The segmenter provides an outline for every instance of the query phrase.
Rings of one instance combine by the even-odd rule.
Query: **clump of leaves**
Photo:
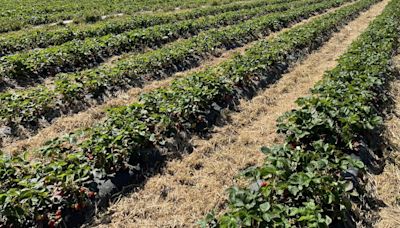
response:
[[[398,46],[398,37],[400,33],[400,16],[397,11],[400,6],[400,0],[394,0],[385,9],[381,16],[372,22],[369,27],[341,58],[337,67],[326,74],[324,79],[313,90],[313,95],[297,101],[299,108],[283,115],[278,121],[278,130],[286,136],[285,144],[271,149],[263,148],[262,150],[266,155],[265,163],[259,167],[250,169],[244,173],[253,183],[246,188],[232,187],[229,191],[229,210],[220,217],[210,213],[202,223],[203,226],[220,227],[327,227],[335,220],[345,220],[345,211],[350,209],[349,197],[358,195],[350,180],[345,180],[344,173],[351,169],[364,169],[364,164],[351,155],[360,153],[356,147],[357,142],[366,134],[379,128],[382,123],[382,117],[379,111],[380,105],[386,101],[384,90],[393,73],[390,64],[392,54]]]

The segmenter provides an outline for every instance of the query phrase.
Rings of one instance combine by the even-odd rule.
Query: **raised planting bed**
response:
[[[356,227],[356,222],[351,212],[351,202],[362,203],[366,200],[363,196],[363,182],[361,178],[366,171],[375,172],[379,166],[379,158],[382,152],[378,143],[382,120],[383,110],[388,99],[386,91],[388,83],[396,74],[391,65],[392,56],[399,46],[400,28],[400,0],[392,0],[387,6],[382,14],[371,23],[366,31],[357,39],[340,59],[337,67],[326,73],[324,78],[312,91],[312,95],[298,100],[298,108],[283,115],[278,121],[278,131],[286,136],[285,144],[269,148],[262,148],[262,152],[266,155],[265,163],[261,166],[252,168],[244,172],[251,184],[245,187],[232,187],[229,191],[229,207],[226,212],[218,216],[211,214],[203,221],[203,226],[221,227]]]
[[[70,227],[77,226],[98,207],[102,207],[104,202],[108,202],[111,196],[124,190],[124,186],[131,186],[142,179],[144,174],[155,165],[163,151],[180,151],[184,145],[188,134],[205,131],[214,124],[222,108],[231,106],[242,97],[251,97],[259,89],[276,80],[279,76],[290,64],[323,44],[331,34],[377,1],[371,0],[361,0],[282,33],[272,39],[260,41],[242,55],[238,55],[218,66],[173,82],[170,87],[156,90],[143,95],[138,103],[127,106],[111,109],[108,113],[107,120],[90,129],[73,133],[67,136],[52,140],[38,151],[31,151],[17,157],[3,156],[0,160],[0,223],[4,226],[46,226],[65,225]]]

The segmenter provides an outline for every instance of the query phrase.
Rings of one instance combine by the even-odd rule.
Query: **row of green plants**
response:
[[[156,25],[198,18],[203,16],[214,15],[227,12],[248,9],[270,5],[270,7],[265,9],[267,11],[279,10],[280,6],[275,6],[271,4],[290,2],[294,0],[255,0],[255,1],[235,3],[218,6],[209,6],[202,8],[197,8],[187,11],[172,13],[156,13],[123,17],[118,17],[108,20],[101,21],[93,24],[77,24],[62,26],[52,26],[39,29],[24,30],[6,34],[0,37],[0,56],[11,54],[19,51],[28,50],[36,48],[45,48],[52,45],[59,45],[72,40],[77,39],[82,40],[89,37],[94,37],[103,36],[109,34],[118,34],[128,30],[148,27]]]
[[[219,48],[228,48],[240,46],[268,34],[272,31],[277,31],[299,20],[312,16],[317,12],[322,12],[330,8],[343,4],[346,0],[332,0],[320,3],[262,17],[234,26],[205,32],[186,40],[182,40],[160,49],[139,55],[133,55],[117,63],[113,66],[106,66],[73,74],[61,74],[54,83],[55,88],[48,88],[41,86],[19,91],[8,91],[0,94],[0,122],[15,129],[21,126],[34,129],[38,126],[39,121],[46,119],[50,121],[55,118],[61,113],[67,113],[78,107],[82,109],[87,108],[94,101],[101,101],[106,94],[123,89],[130,86],[139,86],[147,81],[161,78],[170,75],[174,72],[190,68],[208,55],[217,53]]]
[[[389,82],[396,75],[391,65],[391,59],[399,46],[400,28],[400,0],[392,0],[381,15],[371,23],[366,31],[351,45],[349,49],[338,61],[338,66],[325,74],[324,79],[313,88],[312,95],[297,100],[298,108],[287,113],[278,119],[278,132],[286,136],[285,144],[261,149],[266,157],[262,166],[246,170],[243,174],[250,181],[247,187],[232,187],[229,191],[229,207],[226,212],[216,218],[213,214],[208,215],[203,225],[213,227],[339,227],[350,219],[348,215],[351,208],[351,199],[362,194],[356,181],[344,178],[350,173],[357,179],[369,164],[363,163],[360,159],[366,151],[361,145],[365,144],[370,149],[374,148],[377,138],[382,127],[382,111],[388,99],[386,91]]]
[[[259,17],[274,11],[283,11],[322,0],[304,0],[291,4],[286,4],[276,7],[267,6],[224,13],[214,16],[209,16],[159,25],[143,29],[130,30],[117,35],[111,34],[99,37],[87,38],[83,40],[74,40],[60,45],[38,50],[34,50],[4,57],[0,59],[0,75],[3,77],[25,79],[52,76],[60,72],[68,72],[90,67],[104,61],[105,58],[127,52],[138,52],[148,48],[154,49],[177,39],[189,37],[197,34],[205,30],[222,27],[239,23],[240,24],[247,20]]]
[[[134,14],[140,11],[151,11],[156,10],[167,11],[174,10],[178,7],[184,9],[197,8],[206,5],[212,5],[216,6],[233,3],[237,1],[227,0],[221,0],[217,1],[213,0],[181,1],[180,2],[171,0],[163,1],[153,0],[139,1],[119,0],[107,1],[103,0],[89,1],[81,1],[73,0],[68,2],[62,1],[42,1],[38,3],[35,1],[14,1],[2,3],[2,10],[0,18],[0,33],[19,30],[24,28],[28,28],[34,25],[40,25],[60,22],[64,20],[73,20],[78,23],[90,23],[102,20],[102,16],[120,13],[129,14]]]
[[[56,226],[62,224],[68,213],[85,210],[99,198],[97,189],[93,185],[94,179],[101,177],[105,178],[119,172],[140,167],[141,159],[146,158],[146,148],[156,146],[163,147],[173,138],[183,132],[192,132],[203,131],[212,125],[221,108],[233,103],[261,80],[273,81],[283,62],[289,63],[321,45],[337,29],[376,2],[375,0],[362,0],[354,4],[344,7],[298,27],[290,29],[267,41],[260,41],[242,55],[237,55],[232,59],[219,65],[174,81],[170,87],[158,89],[141,96],[140,101],[131,105],[110,109],[106,120],[92,128],[50,141],[39,150],[16,157],[3,156],[0,160],[0,224],[13,227],[40,225]],[[29,160],[31,153],[40,153],[34,158]]]

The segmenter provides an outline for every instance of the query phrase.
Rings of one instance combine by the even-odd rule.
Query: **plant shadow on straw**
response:
[[[384,133],[386,130],[383,124],[379,128],[369,132],[365,132],[360,136],[359,154],[366,167],[366,173],[361,174],[354,182],[356,186],[353,186],[357,189],[359,196],[352,196],[351,199],[353,206],[352,210],[348,215],[348,220],[352,222],[343,227],[365,227],[372,228],[380,218],[378,212],[383,208],[388,206],[382,200],[378,199],[371,182],[370,178],[374,179],[374,176],[382,174],[386,165],[395,162],[392,158],[391,153],[399,149],[397,146],[390,142]],[[382,88],[377,88],[379,96],[375,99],[383,102],[381,103],[377,102],[374,106],[377,112],[382,114],[384,120],[394,113],[395,105],[395,99],[393,96],[387,89],[392,81],[400,79],[400,72],[393,67],[392,71],[393,75]]]
[[[104,197],[97,202],[91,213],[85,213],[85,215],[73,216],[75,218],[67,222],[68,227],[74,226],[79,227],[83,221],[90,221],[85,224],[95,224],[99,223],[104,224],[111,222],[112,211],[107,212],[105,211],[111,203],[122,197],[133,193],[143,188],[149,178],[162,172],[169,160],[181,159],[184,155],[193,152],[194,146],[191,142],[194,135],[203,139],[211,139],[213,131],[212,128],[215,126],[221,127],[230,124],[232,121],[229,115],[223,115],[227,110],[235,112],[239,111],[239,99],[250,99],[257,95],[258,92],[266,88],[276,82],[283,74],[287,72],[289,65],[285,63],[279,63],[263,76],[262,75],[254,76],[248,83],[235,86],[235,96],[227,102],[212,105],[211,110],[205,117],[206,121],[202,124],[199,124],[195,129],[182,131],[170,138],[166,139],[166,144],[161,147],[152,145],[140,153],[144,156],[139,158],[138,170],[132,170],[117,174],[112,180],[107,180],[108,184],[101,186],[100,192],[104,191],[108,192]],[[165,197],[169,193],[160,188],[160,196]],[[97,220],[94,216],[98,213]],[[203,168],[199,165],[198,169]]]

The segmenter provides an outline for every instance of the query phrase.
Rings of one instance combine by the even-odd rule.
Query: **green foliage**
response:
[[[214,54],[218,48],[229,48],[241,45],[257,39],[262,35],[266,35],[271,31],[276,31],[303,17],[309,17],[316,13],[344,3],[344,0],[333,0],[286,11],[282,13],[275,13],[264,16],[235,25],[220,29],[214,29],[201,33],[197,36],[176,42],[157,50],[137,55],[132,55],[120,61],[113,67],[106,66],[83,71],[73,74],[60,74],[55,83],[55,89],[33,88],[22,91],[0,93],[0,122],[6,125],[36,126],[44,115],[48,121],[57,116],[50,114],[72,109],[82,104],[86,97],[100,98],[108,92],[123,86],[134,86],[143,81],[162,77],[180,69],[187,69],[209,54]],[[158,33],[145,33],[150,36],[163,36]],[[138,39],[142,39],[142,34],[135,34]],[[277,50],[284,48],[281,44]],[[41,92],[33,96],[39,89]],[[81,52],[84,48],[77,47]],[[103,43],[102,47],[109,47]],[[132,45],[138,45],[134,41]],[[97,48],[96,43],[92,46]],[[253,60],[246,60],[253,63]]]
[[[82,23],[95,22],[103,19],[102,17],[107,15],[111,17],[112,14],[122,13],[130,15],[138,13],[141,11],[173,11],[178,7],[184,9],[189,9],[196,8],[200,6],[206,6],[218,8],[226,6],[231,7],[237,7],[237,0],[221,0],[217,1],[211,0],[180,1],[168,0],[145,0],[141,1],[123,0],[99,0],[89,1],[71,0],[67,2],[63,1],[31,0],[18,1],[10,0],[2,0],[2,10],[0,13],[0,33],[19,30],[25,28],[32,28],[33,25],[40,25],[52,23],[61,23],[62,20],[67,20],[71,19],[78,23]],[[265,4],[266,0],[256,0],[257,3]],[[279,1],[283,2],[286,0],[277,0]],[[271,1],[267,0],[267,3]]]
[[[1,66],[0,76],[11,78],[29,78],[44,77],[61,72],[68,72],[92,66],[97,63],[101,62],[106,58],[115,55],[131,51],[135,52],[140,51],[146,48],[155,48],[179,38],[183,38],[197,34],[202,31],[238,23],[253,17],[258,17],[274,11],[281,11],[305,5],[319,0],[310,0],[306,1],[302,1],[292,4],[291,3],[267,6],[239,11],[222,13],[214,16],[202,17],[189,20],[177,21],[170,23],[158,25],[143,29],[128,29],[128,31],[115,35],[109,34],[99,37],[87,38],[83,40],[73,40],[62,44],[58,46],[52,46],[48,48],[30,51],[9,56],[4,56],[0,62]]]
[[[358,195],[355,189],[349,187],[352,181],[343,179],[342,174],[351,169],[363,169],[364,163],[349,155],[353,153],[360,153],[356,147],[356,143],[367,134],[378,129],[383,122],[379,108],[386,99],[385,94],[385,87],[393,75],[390,63],[392,55],[398,47],[398,40],[400,33],[400,16],[398,12],[400,5],[400,0],[393,0],[379,17],[371,23],[367,30],[353,43],[346,54],[342,55],[336,68],[326,73],[324,79],[313,90],[311,96],[302,98],[297,101],[299,108],[287,113],[278,120],[278,131],[286,135],[286,144],[271,149],[263,148],[262,152],[266,154],[265,162],[262,166],[250,169],[245,174],[253,184],[246,188],[231,187],[230,192],[228,212],[217,218],[211,214],[202,222],[203,226],[222,227],[328,227],[333,220],[344,220],[343,214],[350,209],[349,197]]]
[[[67,154],[59,153],[53,155],[45,160],[37,161],[30,161],[23,157],[16,157],[12,158],[4,157],[0,158],[0,224],[11,226],[31,225],[35,223],[39,223],[54,220],[61,220],[56,216],[57,211],[63,211],[74,206],[76,204],[84,205],[87,200],[86,193],[80,189],[84,182],[91,178],[91,169],[86,157],[81,153]],[[31,220],[27,222],[27,218],[31,218]]]
[[[196,132],[206,130],[214,121],[212,116],[224,107],[243,95],[241,91],[253,87],[256,78],[269,79],[271,70],[282,62],[292,63],[296,54],[318,47],[324,41],[339,27],[375,2],[375,0],[364,0],[355,4],[347,6],[305,24],[289,30],[270,40],[260,41],[242,55],[238,55],[218,66],[174,81],[170,87],[159,89],[141,96],[140,101],[129,106],[114,108],[108,111],[107,120],[90,129],[54,139],[38,151],[43,154],[42,159],[30,161],[25,157],[12,158],[2,155],[0,162],[0,199],[4,202],[0,207],[0,224],[6,226],[29,226],[62,222],[65,211],[79,210],[91,204],[94,189],[90,185],[94,180],[94,176],[105,176],[129,169],[141,163],[141,158],[146,155],[143,149],[156,145],[163,145],[167,139],[183,132]],[[342,198],[345,182],[330,175],[339,169],[363,166],[346,156],[336,157],[337,154],[343,154],[339,149],[320,140],[312,143],[310,149],[290,144],[270,150],[264,149],[264,152],[274,154],[266,162],[267,166],[245,173],[257,183],[253,189],[243,189],[233,188],[230,195],[233,211],[219,220],[222,226],[269,224],[274,223],[284,226],[292,224],[306,224],[313,227],[330,225],[332,218],[339,217],[347,202]]]
[[[184,20],[189,20],[205,16],[215,15],[232,11],[243,12],[255,8],[263,9],[267,12],[286,9],[292,0],[259,0],[243,3],[235,3],[217,6],[209,6],[202,8],[198,8],[188,11],[173,13],[155,13],[146,15],[117,17],[98,22],[92,25],[86,24],[71,24],[62,26],[38,28],[5,34],[0,37],[0,56],[12,54],[18,51],[28,50],[36,48],[45,48],[51,45],[60,45],[66,42],[76,39],[82,40],[89,37],[94,37],[103,36],[109,34],[118,34],[129,30],[147,27],[174,22],[175,23]]]

